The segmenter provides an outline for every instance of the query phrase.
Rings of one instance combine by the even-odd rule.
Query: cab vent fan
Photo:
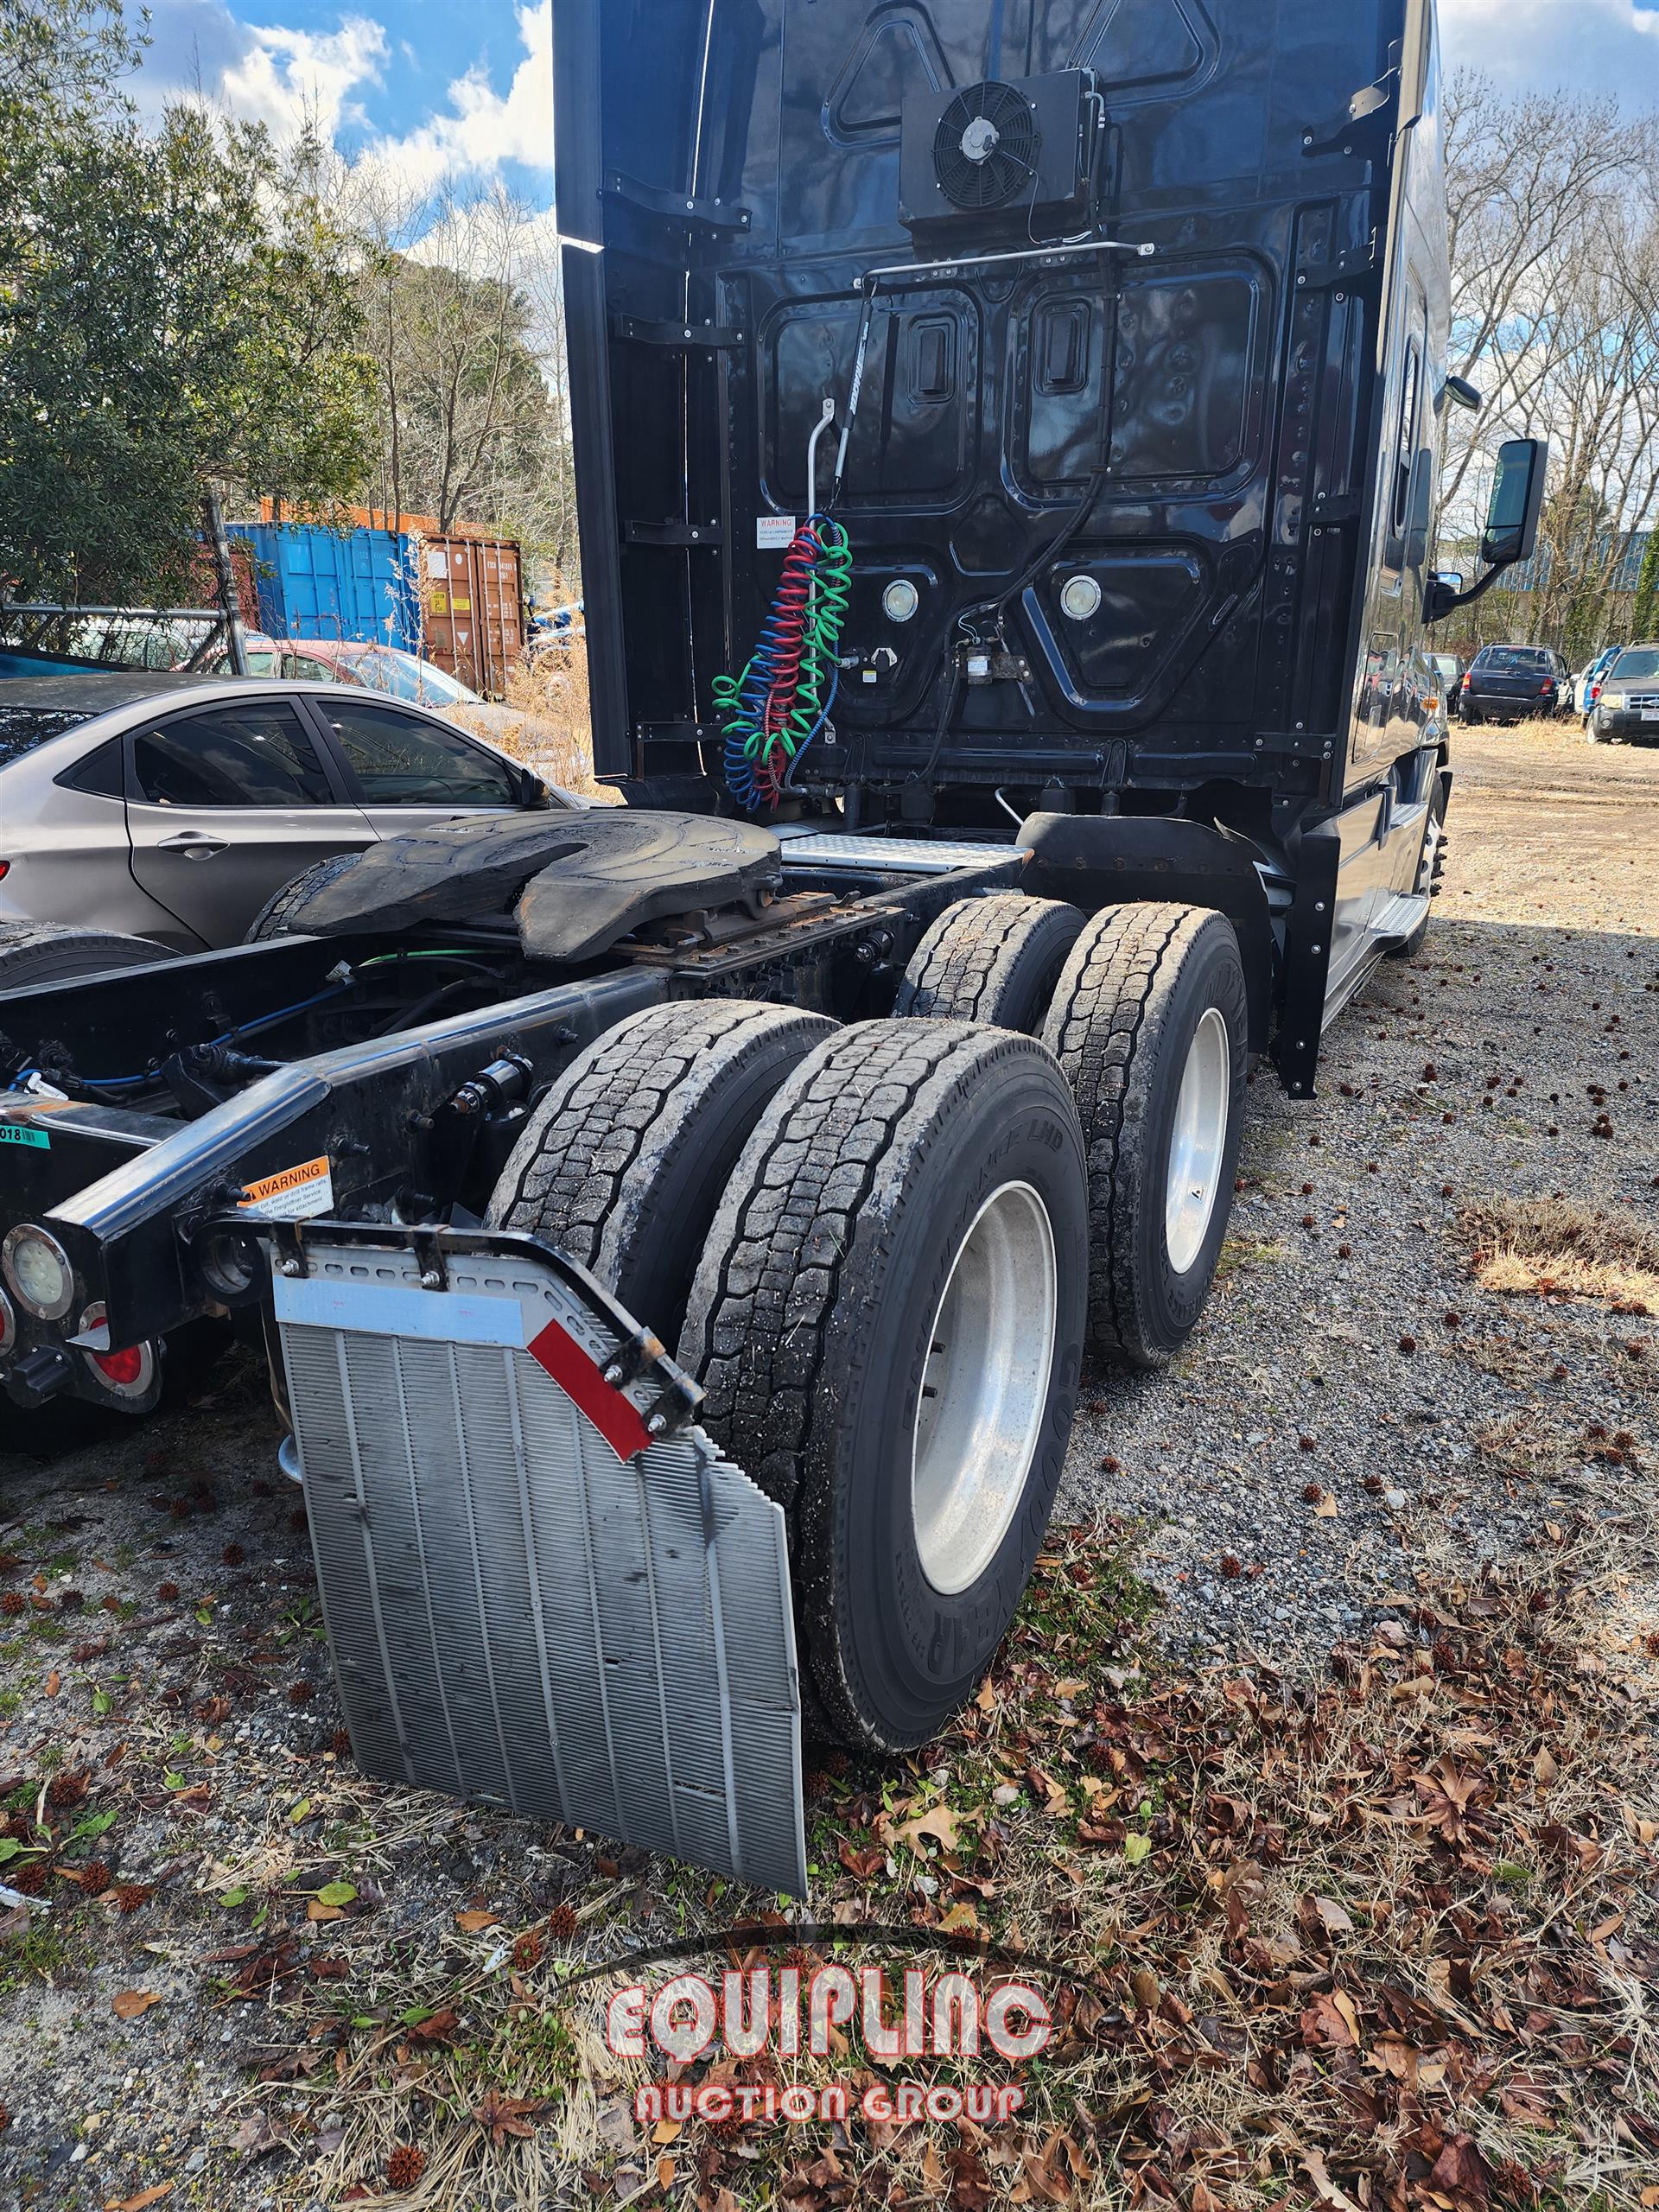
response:
[[[941,190],[954,206],[967,212],[1001,208],[1035,185],[1042,138],[1033,104],[1008,84],[991,79],[963,90],[949,105],[939,121],[933,148],[934,171]]]

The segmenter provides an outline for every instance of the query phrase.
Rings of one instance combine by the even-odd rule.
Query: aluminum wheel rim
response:
[[[1196,1262],[1205,1243],[1216,1209],[1230,1111],[1231,1052],[1226,1020],[1213,1007],[1203,1015],[1191,1043],[1179,1093],[1170,1145],[1166,1187],[1166,1233],[1170,1262],[1176,1274],[1185,1274]]]
[[[930,1585],[943,1596],[957,1596],[976,1582],[995,1558],[1018,1510],[1041,1433],[1058,1326],[1058,1278],[1053,1232],[1046,1205],[1033,1186],[1021,1182],[1004,1185],[982,1207],[958,1248],[933,1324],[912,1434],[912,1506],[917,1552]]]

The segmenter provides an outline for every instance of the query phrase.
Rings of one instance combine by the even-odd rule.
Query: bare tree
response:
[[[493,185],[464,188],[450,181],[417,192],[372,160],[341,168],[335,188],[364,245],[360,289],[378,377],[381,427],[374,498],[395,529],[410,515],[430,515],[446,532],[461,524],[494,528],[521,539],[537,566],[575,567],[574,495],[565,371],[563,303],[550,219]]]
[[[1659,508],[1659,123],[1557,92],[1506,97],[1485,76],[1465,71],[1452,80],[1446,105],[1454,291],[1453,365],[1486,396],[1479,420],[1457,419],[1447,459],[1446,507],[1452,531],[1471,536],[1498,443],[1507,435],[1548,435],[1553,446],[1550,491],[1526,622],[1529,634],[1580,653],[1599,640],[1631,537]],[[1488,620],[1512,623],[1505,601],[1488,602]]]

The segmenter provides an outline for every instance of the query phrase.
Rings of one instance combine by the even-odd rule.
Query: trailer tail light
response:
[[[79,1347],[102,1391],[128,1410],[148,1411],[159,1398],[160,1370],[156,1346],[148,1341],[121,1350],[111,1350],[106,1306],[100,1301],[88,1306],[80,1315],[80,1330],[73,1342]]]
[[[111,1383],[122,1388],[130,1388],[140,1381],[144,1368],[144,1347],[135,1346],[118,1352],[93,1352],[90,1355],[92,1363]]]

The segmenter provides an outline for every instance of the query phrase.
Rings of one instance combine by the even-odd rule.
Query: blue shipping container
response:
[[[409,650],[419,649],[419,608],[410,569],[409,541],[404,535],[360,528],[344,533],[311,524],[241,523],[229,524],[230,534],[247,542],[255,563],[260,629],[270,637],[374,642]]]

